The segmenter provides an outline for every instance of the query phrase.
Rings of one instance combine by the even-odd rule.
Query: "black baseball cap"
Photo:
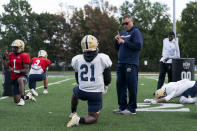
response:
[[[174,35],[175,37],[175,33],[172,31],[173,32],[169,32],[169,36]]]

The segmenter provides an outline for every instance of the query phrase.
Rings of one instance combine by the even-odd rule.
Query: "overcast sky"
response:
[[[38,13],[44,12],[48,11],[46,12],[54,13],[61,10],[62,9],[64,10],[65,8],[70,6],[79,7],[84,7],[82,6],[90,2],[92,0],[28,0],[33,10],[34,11]],[[182,10],[187,6],[185,5],[191,1],[197,1],[195,0],[176,0],[176,19],[180,19],[181,14]],[[152,2],[159,2],[163,4],[166,4],[169,8],[169,14],[171,15],[171,19],[173,15],[173,0],[149,0]],[[108,0],[110,4],[114,5],[118,7],[123,4],[122,3],[126,0]],[[0,0],[0,12],[4,11],[3,10],[2,4],[6,4],[10,1],[8,0]],[[63,7],[63,8],[60,7],[60,3],[62,3]]]

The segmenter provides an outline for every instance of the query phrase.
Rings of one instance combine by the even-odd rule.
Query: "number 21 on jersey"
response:
[[[91,64],[88,68],[88,65],[84,64],[83,63],[80,67],[80,70],[82,70],[80,74],[81,81],[88,81],[89,78],[91,82],[95,81],[94,73],[95,69],[93,64]],[[90,70],[90,73],[91,71],[90,76],[87,76],[87,75]]]

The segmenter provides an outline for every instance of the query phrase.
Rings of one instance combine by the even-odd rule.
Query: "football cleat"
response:
[[[46,89],[44,89],[43,92],[43,94],[48,94],[48,90]]]
[[[74,112],[69,114],[69,118],[70,120],[75,113],[77,114],[78,113]]]
[[[24,51],[25,45],[23,41],[18,39],[14,41],[13,41],[11,45],[12,48],[14,53],[20,53]]]
[[[40,50],[38,53],[38,57],[42,57],[47,58],[47,52],[44,50]]]
[[[80,117],[76,114],[78,113],[74,113],[72,116],[71,120],[67,123],[67,127],[73,127],[71,126],[79,125],[79,123]]]
[[[25,105],[25,101],[21,98],[18,104],[16,105],[21,106]]]
[[[35,103],[36,101],[35,96],[34,98],[30,92],[29,93],[28,92],[26,96],[28,96],[30,100],[34,101]]]
[[[84,53],[85,52],[94,51],[98,50],[98,44],[99,44],[97,39],[95,39],[97,38],[91,35],[87,35],[85,36],[84,36],[81,42],[81,47]]]
[[[162,98],[166,96],[166,92],[162,89],[158,89],[155,93],[155,98],[158,99]]]
[[[34,89],[30,89],[31,94],[35,96],[38,96],[38,94]]]
[[[197,98],[193,98],[189,97],[188,98],[184,96],[181,96],[179,100],[180,103],[183,104],[196,104],[197,102]]]

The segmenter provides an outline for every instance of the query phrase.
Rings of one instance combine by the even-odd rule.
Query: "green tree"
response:
[[[30,51],[33,56],[37,56],[37,52],[41,49],[43,49],[47,51],[51,60],[58,61],[66,61],[66,60],[68,56],[66,53],[68,46],[70,32],[70,28],[69,24],[66,23],[66,20],[63,15],[58,15],[46,13],[43,13],[38,15],[38,14],[34,16],[32,14],[32,17],[35,17],[36,22],[34,26],[33,27],[35,28],[31,28],[30,37],[30,42],[29,40],[30,46]]]
[[[8,5],[3,5],[5,11],[6,12],[2,13],[1,18],[0,20],[2,25],[0,34],[2,38],[0,42],[2,44],[1,47],[3,47],[7,48],[10,46],[11,42],[15,40],[16,39],[20,39],[27,43],[29,34],[28,32],[29,26],[30,21],[29,18],[31,14],[32,9],[29,4],[26,0],[10,0],[10,3],[6,4]]]
[[[108,54],[114,63],[117,63],[117,52],[115,52],[114,45],[114,37],[117,32],[119,28],[119,25],[115,18],[111,15],[114,12],[118,10],[114,7],[110,6],[106,1],[105,3],[103,3],[97,7],[93,7],[89,5],[84,6],[84,9],[76,10],[75,10],[71,20],[71,30],[72,28],[71,40],[70,45],[73,56],[82,52],[80,44],[81,40],[85,35],[90,34],[95,36],[99,41],[99,48],[100,52],[102,52]]]
[[[197,53],[196,55],[197,45],[196,43],[197,39],[197,33],[196,35],[197,29],[197,2],[190,2],[190,4],[189,2],[184,10],[183,10],[181,15],[182,17],[181,21],[179,21],[177,25],[178,25],[179,35],[180,33],[179,43],[181,51],[181,56],[184,57],[188,57],[197,59]]]
[[[70,35],[70,28],[69,24],[67,24],[63,14],[58,15],[52,14],[47,13],[37,14],[33,12],[31,7],[26,0],[11,0],[8,4],[3,6],[5,11],[1,16],[0,19],[1,26],[0,35],[2,39],[0,41],[1,45],[1,49],[5,48],[9,49],[10,43],[16,39],[20,39],[24,41],[26,45],[26,52],[30,53],[31,57],[37,56],[37,52],[41,49],[43,49],[47,51],[49,55],[49,58],[55,61],[66,61],[67,57],[70,57],[66,53],[69,47],[67,45],[70,39],[69,37]]]

